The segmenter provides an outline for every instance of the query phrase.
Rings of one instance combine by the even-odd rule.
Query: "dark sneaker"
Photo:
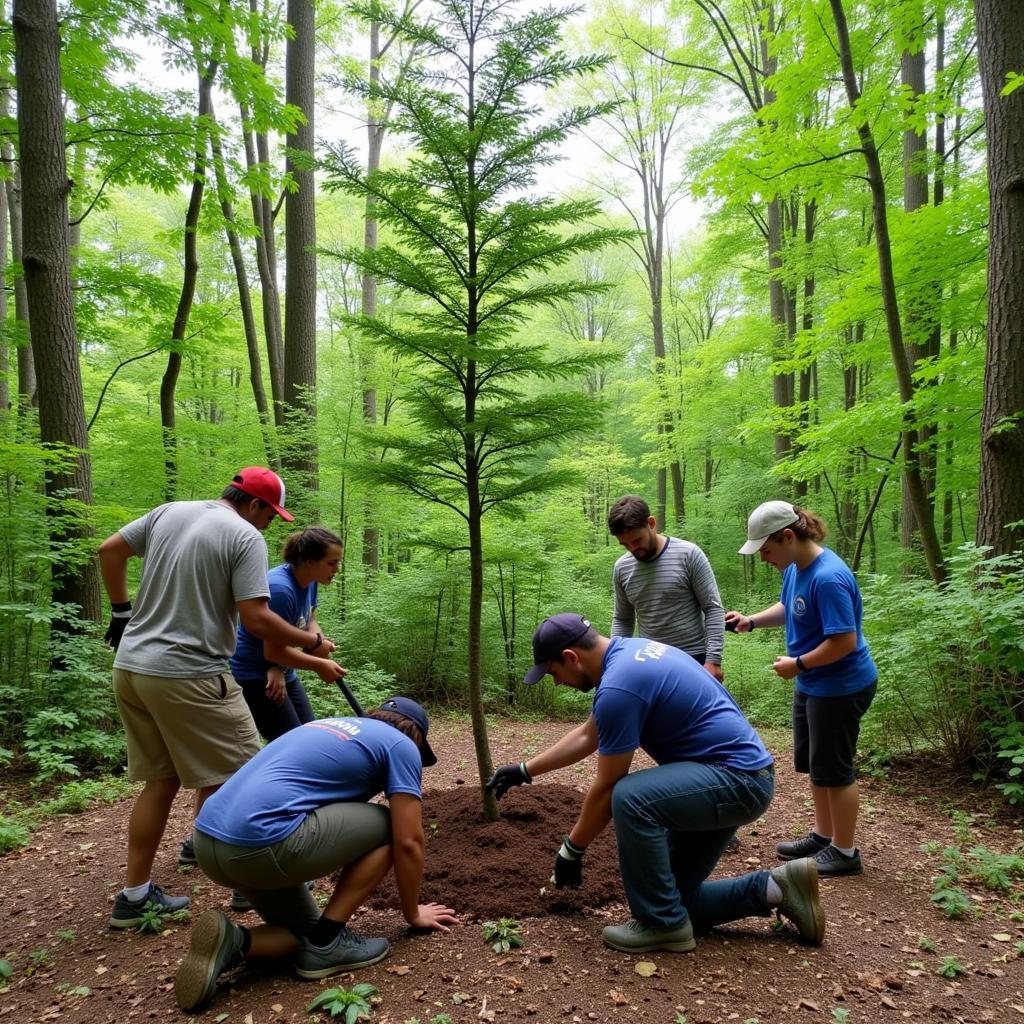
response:
[[[814,855],[819,876],[830,877],[861,874],[863,870],[861,858],[857,849],[852,856],[847,856],[835,847],[831,845]]]
[[[819,852],[829,847],[831,840],[823,840],[818,838],[815,833],[811,832],[794,840],[779,843],[776,848],[779,858],[783,860],[791,860],[809,857],[813,857]]]
[[[197,1009],[215,994],[218,976],[240,964],[245,960],[241,952],[244,932],[229,920],[225,914],[217,910],[209,910],[198,919],[192,929],[189,949],[177,971],[174,985],[177,1004],[183,1010]]]
[[[801,858],[771,870],[770,874],[782,891],[782,902],[775,908],[779,917],[786,917],[795,925],[803,942],[813,945],[820,945],[824,939],[826,924],[824,913],[819,900],[818,879],[818,869],[814,858]]]
[[[246,912],[253,910],[253,905],[249,899],[242,893],[237,890],[233,890],[230,902],[230,910],[237,912]]]
[[[183,840],[179,851],[178,862],[179,866],[192,866],[198,863],[197,858],[195,854],[193,836],[189,835],[186,839]]]
[[[634,919],[622,925],[604,927],[602,935],[605,944],[615,949],[629,953],[640,953],[661,950],[676,952],[688,952],[694,950],[696,946],[691,921],[687,919],[679,925],[671,928],[650,928],[644,926]]]
[[[741,844],[738,835],[734,833],[727,842],[725,849],[726,852],[735,852],[741,850]]]
[[[378,962],[389,954],[389,942],[383,938],[366,938],[344,926],[337,937],[329,946],[321,947],[312,945],[306,938],[302,938],[295,960],[296,972],[301,978],[314,979],[324,978],[334,974],[368,966]]]
[[[172,913],[187,908],[190,902],[189,897],[179,897],[166,895],[159,886],[151,883],[147,894],[138,901],[129,901],[122,892],[117,895],[109,922],[110,928],[119,929],[136,927],[142,923],[148,905],[152,904],[163,913]]]

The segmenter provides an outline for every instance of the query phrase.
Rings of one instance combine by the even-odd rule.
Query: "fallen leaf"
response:
[[[815,1012],[819,1012],[819,1006],[814,1001],[804,998],[800,998],[796,1005],[796,1009],[807,1009]]]
[[[108,972],[109,968],[103,965],[99,965],[95,968],[95,972],[98,976]]]
[[[471,1000],[472,996],[469,994],[461,992],[456,992],[452,994],[452,1000],[456,1005],[460,1005]]]
[[[220,1024],[230,1016],[227,1012],[223,1012],[214,1018],[216,1024]]]
[[[1002,933],[994,933],[991,937],[996,940],[1000,942],[1007,942],[1012,941],[1013,937],[1010,933],[1000,932]]]
[[[628,1005],[629,1001],[623,994],[613,988],[607,994],[615,1006]]]
[[[638,961],[634,966],[634,972],[643,977],[652,977],[657,971],[657,966],[653,962],[645,961]]]
[[[279,1003],[276,1003],[271,1005],[270,1009],[275,1013],[281,1013],[284,1009],[283,1005]]]
[[[395,965],[386,967],[386,971],[400,976],[409,973],[411,967],[407,965]]]
[[[897,1007],[896,1003],[892,999],[886,995],[881,995],[880,1000],[881,1004],[886,1007],[892,1009],[896,1009]]]
[[[253,1019],[253,1014],[251,1013],[247,1013],[244,1019],[244,1024],[254,1024]]]

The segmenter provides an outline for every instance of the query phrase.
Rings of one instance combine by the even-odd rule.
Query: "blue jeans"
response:
[[[749,772],[718,764],[679,762],[634,772],[623,777],[613,788],[612,803],[621,874],[633,917],[645,927],[666,928],[678,926],[689,917],[696,933],[706,932],[716,925],[749,916],[768,916],[767,871],[707,882],[735,829],[758,818],[769,806],[775,789],[772,771]]]

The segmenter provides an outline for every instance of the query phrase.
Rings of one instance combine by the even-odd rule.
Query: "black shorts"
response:
[[[824,787],[839,787],[849,785],[856,781],[854,762],[861,719],[871,704],[876,691],[877,681],[867,687],[850,695],[827,697],[809,696],[795,689],[792,707],[794,747],[794,767],[796,772],[810,775],[812,784]]]

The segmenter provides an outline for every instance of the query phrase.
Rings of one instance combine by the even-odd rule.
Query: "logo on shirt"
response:
[[[342,739],[347,739],[360,735],[360,729],[354,720],[345,718],[320,719],[306,724],[308,727],[319,728],[332,733]]]
[[[807,611],[807,605],[804,597],[802,596],[797,596],[793,604],[793,614],[801,618]]]
[[[634,659],[639,662],[645,662],[649,659],[654,660],[660,659],[667,649],[665,645],[652,641],[648,641],[645,646],[634,654]]]

